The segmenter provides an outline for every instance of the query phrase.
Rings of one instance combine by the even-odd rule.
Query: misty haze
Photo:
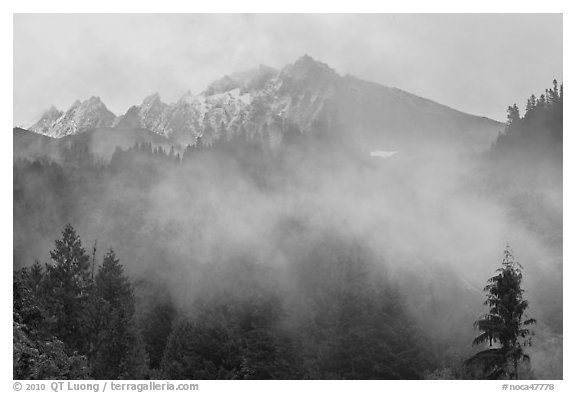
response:
[[[15,99],[13,141],[13,332],[14,379],[562,379],[563,306],[562,291],[563,199],[562,179],[563,115],[561,15],[453,15],[290,15],[146,15],[16,15],[15,20]],[[531,47],[508,48],[504,41],[518,42],[524,29],[537,29],[539,17],[551,25]],[[69,20],[73,38],[62,38],[58,26],[44,36],[43,27]],[[144,31],[145,21],[157,21],[157,38]],[[523,61],[538,69],[539,75],[526,75]],[[506,48],[519,56],[488,57]],[[439,54],[420,62],[429,49]],[[43,71],[32,61],[46,59]],[[115,34],[126,49],[112,43]],[[465,36],[470,48],[460,50]],[[492,20],[495,29],[484,35]],[[317,37],[303,34],[318,29]],[[352,32],[354,25],[367,35]]]

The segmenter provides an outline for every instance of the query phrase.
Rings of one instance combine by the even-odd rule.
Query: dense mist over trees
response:
[[[186,148],[171,148],[147,141],[117,148],[108,160],[94,155],[90,139],[84,138],[47,158],[14,159],[14,378],[66,378],[271,379],[370,379],[485,378],[487,374],[468,373],[463,363],[480,349],[471,345],[476,334],[473,323],[482,312],[484,278],[491,274],[505,244],[510,241],[524,267],[522,286],[530,300],[530,315],[538,320],[532,346],[526,350],[532,359],[522,378],[562,378],[562,87],[555,83],[541,99],[531,98],[524,117],[515,106],[509,108],[509,122],[490,151],[482,154],[456,152],[449,147],[426,153],[424,147],[399,152],[388,158],[375,158],[350,134],[288,130],[280,146],[271,148],[265,136],[238,134],[208,143],[200,139]]]

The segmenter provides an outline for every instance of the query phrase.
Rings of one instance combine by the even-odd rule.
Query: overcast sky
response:
[[[397,14],[363,15],[129,15],[52,15],[15,15],[14,20],[14,125],[30,126],[51,104],[65,111],[75,100],[97,95],[117,115],[125,112],[130,105],[139,104],[145,96],[158,91],[166,103],[174,101],[187,91],[200,92],[212,81],[226,74],[253,68],[262,63],[277,68],[294,61],[305,53],[329,65],[341,74],[351,74],[363,79],[402,89],[469,113],[504,120],[507,106],[517,101],[523,109],[526,98],[532,93],[540,93],[551,84],[553,77],[562,80],[562,16],[558,14],[432,15]]]

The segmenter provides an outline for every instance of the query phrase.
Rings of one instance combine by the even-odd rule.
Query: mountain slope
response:
[[[37,123],[30,127],[30,131],[45,135],[50,133],[50,130],[53,125],[64,113],[53,106],[51,106],[48,110],[43,113],[41,117]]]
[[[154,146],[160,146],[168,150],[172,143],[164,137],[142,128],[127,129],[119,131],[111,128],[99,128],[87,130],[78,134],[74,134],[59,138],[53,138],[18,128],[13,128],[13,151],[14,159],[22,158],[31,160],[46,157],[58,162],[65,160],[74,149],[84,150],[90,153],[95,159],[109,160],[116,148],[128,149],[136,144],[150,143]]]
[[[108,110],[99,97],[92,97],[82,102],[77,100],[65,113],[60,112],[53,108],[46,112],[39,121],[30,128],[31,131],[52,137],[58,138],[83,132],[89,129],[107,127],[111,126],[116,117],[112,112]]]
[[[124,130],[144,128],[163,136],[180,145],[194,144],[199,136],[207,146],[222,138],[229,139],[240,132],[250,138],[261,138],[273,147],[280,145],[289,133],[315,133],[323,137],[344,139],[345,143],[356,145],[363,149],[404,150],[430,150],[439,149],[456,152],[475,152],[487,150],[503,127],[501,123],[488,119],[463,113],[445,106],[400,90],[361,80],[351,76],[341,76],[328,66],[306,55],[279,71],[263,66],[255,70],[229,75],[214,82],[198,96],[188,92],[172,104],[163,103],[158,94],[150,95],[138,106],[133,106],[123,115],[116,118],[95,96],[82,103],[77,102],[64,114],[53,120],[58,115],[54,110],[50,111],[30,130],[54,137],[80,133],[92,128],[113,127],[118,130]]]

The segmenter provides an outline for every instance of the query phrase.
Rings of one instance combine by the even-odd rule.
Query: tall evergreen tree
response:
[[[68,224],[63,231],[61,240],[56,240],[56,247],[50,253],[53,263],[46,265],[46,278],[45,282],[46,306],[51,321],[52,333],[64,342],[69,349],[85,352],[85,341],[82,336],[81,327],[82,315],[92,281],[90,277],[90,259],[82,245],[81,240],[72,226]]]
[[[515,103],[513,106],[509,106],[508,108],[507,119],[507,126],[512,126],[510,125],[514,124],[520,120],[520,114],[518,106]]]
[[[172,330],[174,320],[177,312],[171,298],[167,297],[165,292],[156,295],[154,301],[146,307],[146,312],[141,318],[140,324],[142,327],[142,333],[149,358],[149,365],[151,369],[159,369],[166,344],[169,336]]]
[[[475,325],[481,332],[473,341],[474,345],[488,344],[490,348],[479,352],[467,360],[468,364],[482,364],[487,377],[492,378],[509,377],[513,379],[518,379],[518,367],[520,361],[529,361],[529,357],[524,351],[523,347],[531,344],[530,336],[534,333],[527,327],[537,322],[533,319],[526,319],[524,314],[528,306],[528,302],[522,298],[524,291],[521,287],[522,279],[522,266],[515,260],[511,249],[508,245],[504,252],[504,257],[501,268],[496,271],[496,275],[490,278],[484,290],[487,298],[484,304],[489,307],[489,312],[476,321]],[[492,348],[497,342],[500,346],[496,348]]]
[[[92,326],[96,327],[96,336],[90,352],[90,358],[94,377],[101,379],[115,379],[120,377],[134,379],[143,378],[147,372],[147,357],[144,349],[144,345],[134,319],[134,299],[131,284],[125,275],[122,267],[113,250],[109,250],[104,257],[103,263],[99,268],[95,280],[93,310],[92,316],[98,319],[95,322],[92,318]]]
[[[131,285],[113,251],[107,252],[95,278],[89,257],[82,246],[81,240],[71,225],[66,225],[62,239],[56,241],[56,247],[51,253],[53,264],[46,264],[45,272],[37,261],[31,268],[23,268],[14,273],[13,302],[14,352],[14,377],[22,379],[78,379],[90,377],[112,379],[124,378],[141,379],[148,377],[147,357],[144,344],[134,319],[135,307]]]
[[[40,294],[38,284],[42,279],[42,270],[39,264],[35,263],[31,269],[24,268],[14,273],[13,280],[13,379],[84,379],[89,378],[89,370],[85,356],[74,354],[70,355],[66,352],[64,344],[61,340],[51,335],[45,322],[46,312],[43,306],[44,302],[40,301]]]
[[[535,95],[533,94],[532,94],[527,101],[526,108],[525,116],[527,117],[532,114],[533,110],[536,108],[537,100]]]

